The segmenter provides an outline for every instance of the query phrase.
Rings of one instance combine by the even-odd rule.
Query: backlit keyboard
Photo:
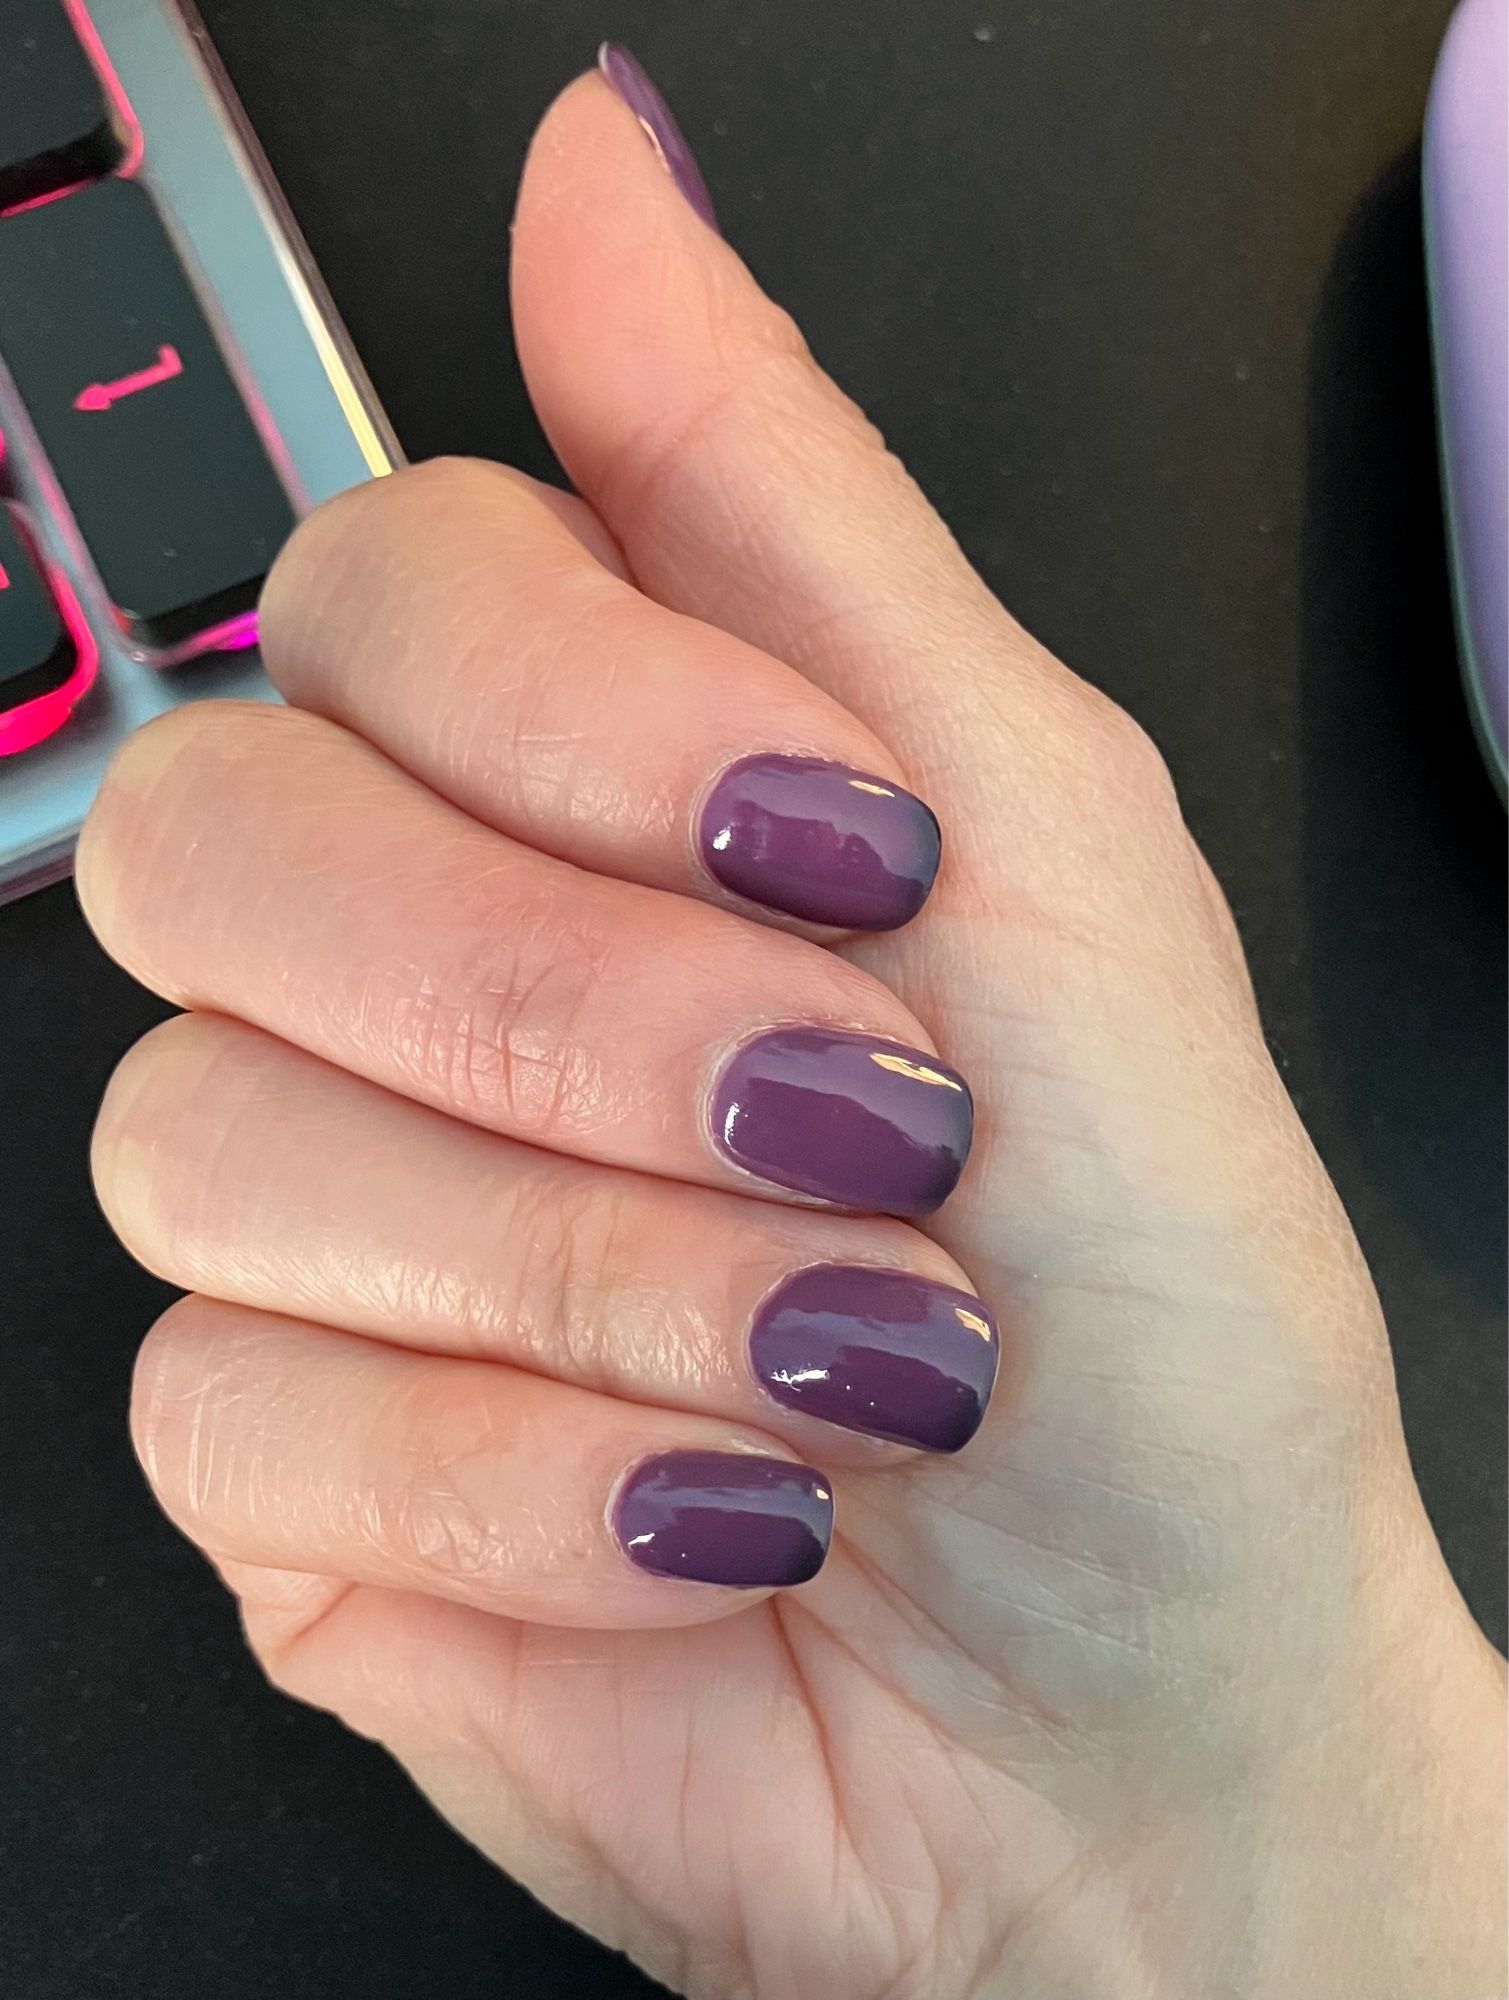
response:
[[[0,0],[0,871],[0,901],[66,873],[79,825],[113,749],[130,730],[167,708],[208,695],[272,698],[256,653],[256,602],[269,565],[300,514],[332,493],[397,464],[397,447],[187,0]]]

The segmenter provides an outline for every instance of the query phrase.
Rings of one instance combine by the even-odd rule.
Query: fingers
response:
[[[822,1464],[876,1464],[875,1438],[929,1451],[957,1451],[978,1428],[996,1375],[998,1345],[989,1315],[947,1255],[899,1223],[811,1214],[565,1160],[462,1126],[353,1078],[252,1029],[211,1016],[184,1016],[153,1032],[128,1055],[107,1093],[94,1140],[95,1181],[108,1218],[133,1254],[176,1286],[437,1353],[511,1363],[585,1388],[769,1430]]]
[[[288,700],[346,724],[477,818],[554,855],[602,873],[845,929],[892,929],[917,913],[940,858],[937,821],[905,788],[895,759],[869,731],[796,672],[734,638],[662,608],[594,558],[581,503],[492,466],[445,461],[358,488],[317,513],[290,542],[269,583],[260,613],[264,660]]]
[[[608,1629],[697,1623],[739,1609],[752,1593],[804,1583],[820,1568],[832,1531],[833,1491],[822,1474],[783,1454],[759,1433],[618,1401],[509,1368],[417,1355],[335,1331],[195,1298],[174,1307],[150,1334],[137,1363],[132,1430],[145,1469],[164,1511],[216,1560],[426,1592],[519,1619]]]
[[[970,1148],[973,1106],[965,1083],[927,1050],[922,1028],[886,987],[827,951],[686,899],[584,873],[482,828],[339,727],[293,710],[208,703],[184,708],[133,737],[112,768],[80,844],[76,875],[84,910],[110,953],[162,995],[182,1005],[236,1016],[414,1099],[537,1146],[679,1179],[804,1196],[881,1213],[930,1213],[953,1189]]]

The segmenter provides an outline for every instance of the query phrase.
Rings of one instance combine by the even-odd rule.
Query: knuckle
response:
[[[380,545],[398,544],[411,553],[424,548],[424,533],[435,525],[484,513],[493,516],[534,511],[537,505],[507,468],[476,458],[448,455],[434,458],[355,487],[316,510],[299,532],[316,529],[320,526],[367,546],[376,538]]]
[[[174,1309],[170,1310],[150,1329],[139,1350],[134,1367],[130,1408],[130,1435],[135,1453],[155,1496],[167,1508],[162,1450],[165,1405],[164,1376],[165,1348],[172,1335],[166,1329]]]
[[[482,459],[460,454],[442,454],[394,473],[384,480],[369,483],[368,491],[384,487],[391,489],[388,498],[394,505],[400,500],[426,507],[439,504],[471,504],[482,498],[492,499],[515,492],[514,484],[504,468]]]
[[[317,708],[343,710],[390,658],[407,659],[422,647],[427,658],[453,656],[480,645],[491,662],[509,657],[522,626],[519,599],[527,606],[543,568],[566,566],[561,547],[580,554],[580,546],[525,481],[507,468],[468,458],[444,457],[413,466],[335,496],[308,516],[285,545],[264,588],[261,611],[263,657],[274,680],[289,698]],[[375,661],[369,656],[374,638],[384,649]],[[453,674],[469,663],[458,657],[449,670]]]
[[[108,763],[85,830],[109,819],[112,808],[123,798],[137,798],[149,794],[195,746],[217,735],[225,722],[224,709],[239,717],[243,703],[191,703],[167,710],[130,734]]]
[[[264,583],[258,607],[259,635],[264,656],[280,656],[296,635],[312,604],[322,595],[331,576],[340,577],[345,565],[344,549],[350,539],[359,537],[373,518],[375,495],[392,482],[384,479],[347,490],[322,503],[298,523],[278,553]],[[380,520],[381,500],[376,500]]]
[[[632,1203],[612,1184],[595,1175],[549,1170],[534,1177],[519,1191],[507,1231],[507,1250],[512,1264],[507,1306],[513,1343],[526,1359],[574,1382],[596,1388],[619,1387],[624,1371],[613,1366],[625,1289],[634,1283],[626,1241],[631,1229],[625,1211]]]
[[[202,763],[209,756],[230,767],[263,750],[271,730],[299,729],[312,720],[265,702],[231,700],[191,702],[167,711],[137,730],[123,744],[106,771],[91,819],[108,820],[112,807],[124,799],[157,803],[160,798],[172,799],[174,784],[188,788],[195,804],[203,805]]]
[[[712,332],[716,351],[726,361],[728,374],[735,378],[747,370],[750,356],[795,363],[815,372],[817,367],[805,334],[792,313],[771,298],[760,295],[752,306],[746,284],[739,278],[730,283],[726,299],[713,298]]]
[[[727,295],[713,294],[709,307],[707,363],[701,385],[672,416],[652,414],[622,437],[599,469],[599,482],[610,496],[610,507],[631,514],[649,505],[677,515],[682,505],[705,512],[709,506],[737,510],[742,502],[726,468],[739,462],[746,450],[804,462],[825,451],[866,447],[881,461],[889,458],[877,428],[822,370],[794,318],[766,299],[752,312],[742,283]]]
[[[187,1013],[174,1016],[148,1030],[122,1057],[107,1084],[96,1128],[96,1140],[140,1129],[150,1131],[158,1113],[203,1084],[214,1066],[228,1025],[208,1016]]]
[[[718,389],[709,410],[754,419],[771,438],[786,438],[792,450],[858,448],[910,486],[910,476],[889,448],[877,423],[823,370],[798,322],[786,309],[763,297],[752,316],[747,291],[741,282],[724,319],[715,314],[712,331],[714,350],[720,365],[715,372]]]
[[[439,750],[464,783],[467,773],[483,774],[490,794],[510,798],[523,828],[540,828],[546,845],[562,825],[597,821],[622,809],[622,771],[602,757],[599,741],[603,714],[611,710],[642,657],[621,606],[603,596],[599,575],[582,568],[550,575],[544,559],[512,575],[496,572],[470,602],[457,593],[449,611],[452,664],[448,684],[453,693]],[[592,699],[583,701],[584,662],[592,662]]]
[[[522,489],[504,468],[474,458],[442,455],[358,488],[344,498],[362,510],[360,521],[348,516],[347,527],[354,533],[359,526],[363,548],[401,548],[411,561],[415,552],[426,553],[438,543],[443,548],[444,531],[480,515],[494,521],[522,510],[526,504]]]
[[[260,608],[262,647],[280,655],[286,646],[296,645],[300,631],[348,588],[354,573],[368,572],[385,562],[389,552],[401,548],[409,558],[425,545],[423,533],[437,515],[470,509],[508,489],[482,461],[444,457],[360,483],[325,500],[300,521],[279,552],[265,583]]]
[[[449,1372],[424,1370],[399,1391],[400,1407],[383,1414],[383,1431],[403,1441],[401,1451],[384,1464],[370,1491],[354,1497],[353,1532],[419,1575],[439,1577],[474,1590],[503,1580],[507,1564],[506,1540],[498,1534],[496,1467],[507,1458],[504,1428],[491,1396],[460,1395]]]
[[[1124,709],[1097,689],[1081,682],[1077,696],[1072,736],[1074,757],[1090,778],[1142,809],[1178,814],[1178,804],[1173,779],[1162,753],[1147,731]]]
[[[516,1135],[547,1145],[577,1137],[595,1121],[603,1082],[583,1023],[609,971],[612,947],[587,923],[574,926],[554,898],[547,910],[515,909],[508,940],[500,947],[495,907],[484,913],[474,950],[465,955],[454,996],[421,986],[396,1027],[401,1062],[426,1088],[436,1090],[476,1122],[490,1125],[501,1118]]]

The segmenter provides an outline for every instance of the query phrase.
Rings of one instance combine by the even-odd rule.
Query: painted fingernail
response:
[[[730,767],[717,781],[701,813],[699,836],[704,864],[721,885],[755,902],[813,922],[855,930],[884,931],[902,926],[917,914],[932,887],[941,858],[941,838],[937,819],[922,801],[895,784],[828,761],[786,754],[750,757]]]
[[[983,1417],[998,1372],[999,1344],[993,1319],[974,1295],[900,1271],[869,1267],[819,1266],[800,1272],[782,1284],[759,1308],[750,1331],[752,1369],[767,1392],[783,1406],[848,1429],[933,1452],[956,1452],[974,1435]]]
[[[719,227],[713,203],[698,164],[663,96],[635,57],[621,44],[606,41],[599,50],[598,67],[611,89],[634,114],[668,174],[699,217],[717,233]]]
[[[972,1097],[963,1079],[933,1056],[871,1036],[824,1029],[785,1029],[763,1035],[737,1051],[715,1086],[711,1111],[714,1140],[734,1163],[767,1181],[845,1206],[896,1215],[927,1214],[941,1205],[955,1187],[969,1154],[973,1123]]]
[[[616,1535],[632,1562],[652,1574],[737,1588],[789,1587],[807,1581],[821,1568],[832,1535],[833,1511],[832,1491],[824,1475],[802,1463],[738,1453],[675,1451],[647,1460],[632,1472],[621,1489],[613,1516]]]

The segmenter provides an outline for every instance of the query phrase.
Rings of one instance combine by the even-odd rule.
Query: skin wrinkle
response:
[[[566,1197],[541,1185],[536,1190],[537,1200],[524,1217],[520,1238],[525,1247],[519,1262],[514,1313],[516,1323],[527,1313],[530,1340],[538,1362],[548,1372],[556,1369],[591,1386],[605,1386],[609,1378],[603,1364],[603,1308],[612,1300],[612,1291],[601,1284],[602,1231],[612,1225],[586,1187]]]
[[[556,931],[548,949],[540,949],[544,927],[525,912],[516,914],[508,944],[489,934],[476,945],[477,965],[463,981],[463,998],[445,1000],[422,975],[409,995],[399,974],[396,996],[374,1003],[363,1011],[363,1042],[381,1046],[393,1021],[392,1039],[407,1070],[422,1086],[429,1085],[482,1120],[498,1105],[523,1135],[545,1143],[565,1129],[588,1130],[601,1121],[601,1089],[590,1069],[585,1078],[572,1075],[581,1060],[574,1025],[612,960],[609,945]],[[485,900],[486,879],[476,885]]]
[[[925,1633],[934,1637],[936,1645],[950,1654],[956,1654],[988,1681],[998,1687],[1004,1683],[1000,1658],[980,1659],[962,1645],[935,1614],[914,1597],[906,1596],[872,1556],[867,1555],[853,1536],[844,1545],[845,1557],[874,1582],[891,1605],[901,1596],[905,1613],[919,1621]],[[1029,1707],[1038,1724],[1047,1723],[1047,1735],[1057,1750],[1069,1732],[1065,1718],[1038,1700],[1024,1702],[1020,1689],[1010,1689],[1017,1705]],[[896,1693],[924,1726],[941,1732],[942,1724],[931,1717],[904,1682],[897,1686]],[[836,1626],[820,1619],[831,1643],[849,1654],[857,1666],[864,1664],[852,1644]],[[819,1616],[809,1604],[802,1607],[810,1616]]]
[[[796,1622],[811,1615],[808,1607],[795,1598],[781,1601],[780,1608],[783,1621]],[[844,1638],[830,1628],[824,1627],[825,1636],[858,1665],[859,1657]],[[923,1712],[908,1703],[910,1712],[930,1735],[936,1734],[936,1725]],[[946,1911],[937,1911],[930,1926],[933,1940],[941,1939],[943,1932],[941,1917]],[[909,1990],[905,1982],[910,1975],[910,1968],[904,1968],[895,1987],[887,1990],[905,1992]],[[929,1948],[929,1940],[920,1939],[916,1951],[917,1959]],[[940,1748],[946,1748],[946,1753],[955,1757],[959,1754],[955,1746],[940,1743]],[[927,1816],[919,1816],[919,1823],[926,1826]],[[831,1780],[834,1767],[830,1761],[828,1766]],[[919,1995],[929,1989],[918,1989]]]
[[[498,1486],[498,1466],[511,1450],[511,1440],[499,1433],[496,1408],[491,1399],[459,1403],[452,1388],[419,1376],[399,1389],[399,1419],[385,1428],[413,1439],[418,1448],[389,1510],[375,1503],[373,1547],[395,1547],[406,1554],[420,1582],[431,1572],[501,1594],[518,1552],[498,1536],[490,1509],[479,1499],[489,1485]],[[482,1475],[478,1482],[457,1477],[474,1469]]]
[[[687,413],[681,415],[669,432],[654,416],[644,415],[638,428],[627,431],[594,470],[598,492],[612,496],[611,512],[626,520],[660,514],[665,498],[658,489],[681,481],[692,447],[707,444],[723,421],[739,421],[744,399],[758,400],[759,383],[766,370],[773,374],[807,353],[805,342],[789,317],[775,311],[769,321],[774,338],[753,356],[740,355],[739,373],[716,378]],[[700,494],[697,505],[706,506],[709,496]]]
[[[560,1825],[581,1829],[591,1853],[602,1853],[601,1842],[611,1837],[613,1824],[621,1812],[622,1800],[612,1785],[591,1778],[572,1780],[567,1798],[558,1809]],[[687,1876],[673,1883],[637,1881],[631,1885],[645,1905],[653,1904],[667,1913],[679,1905],[696,1911],[696,1921],[711,1933],[717,1919],[704,1883]],[[560,1687],[557,1635],[528,1632],[533,1658],[527,1671],[552,1691]],[[630,1730],[620,1725],[614,1742],[604,1743],[603,1769],[611,1768],[613,1749],[624,1761],[622,1768],[638,1766],[644,1746],[644,1728]],[[619,1917],[627,1932],[658,1940],[660,1932],[650,1927],[648,1916],[635,1911],[632,1898],[619,1896],[617,1875],[605,1869],[605,1879],[613,1882],[616,1907],[631,1914]],[[688,1728],[678,1727],[677,1768],[689,1757]],[[624,1691],[625,1682],[611,1679],[605,1691],[621,1717],[622,1711],[616,1697]],[[648,1690],[637,1672],[633,1682],[637,1705],[643,1714]],[[658,1765],[652,1773],[650,1789],[660,1796]],[[700,1862],[706,1854],[702,1846],[683,1851]],[[667,1712],[654,1703],[647,1711],[656,1718]],[[550,1641],[550,1656],[540,1655],[540,1641]],[[520,1688],[521,1697],[531,1692]]]
[[[475,689],[469,718],[457,728],[441,754],[442,765],[460,777],[475,767],[485,791],[516,800],[523,833],[547,831],[559,819],[598,817],[604,805],[616,804],[602,778],[591,788],[579,787],[582,742],[591,734],[586,726],[572,733],[541,727],[534,716],[558,698],[551,682],[551,661],[594,655],[606,677],[597,698],[611,704],[615,684],[611,657],[600,652],[594,634],[599,624],[612,623],[598,592],[583,592],[571,616],[562,607],[553,611],[548,657],[539,642],[521,649],[517,635],[504,644],[505,606],[496,607],[483,625],[456,654],[455,684]],[[477,667],[512,657],[513,682],[500,685]],[[511,727],[500,734],[491,718],[512,694]],[[546,760],[539,753],[548,746],[553,754]]]

